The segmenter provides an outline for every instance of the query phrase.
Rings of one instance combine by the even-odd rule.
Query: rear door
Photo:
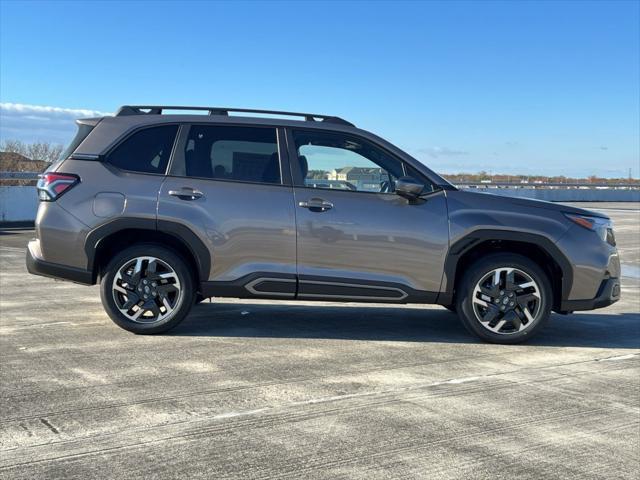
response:
[[[448,245],[448,224],[445,193],[436,189],[414,169],[375,144],[357,136],[339,133],[300,129],[290,132],[289,140],[296,206],[298,241],[299,298],[305,298],[411,302],[435,302],[443,276],[443,267]],[[409,175],[424,182],[427,193],[423,199],[410,202],[394,193],[395,179]]]
[[[296,290],[295,262],[296,254],[296,236],[292,189],[288,164],[282,169],[287,155],[282,134],[274,127],[235,126],[203,124],[182,125],[169,173],[160,191],[158,213],[159,229],[163,222],[178,222],[193,231],[208,249],[211,259],[211,266],[204,285],[207,295],[236,296],[240,297],[255,296],[282,298],[294,298]]]

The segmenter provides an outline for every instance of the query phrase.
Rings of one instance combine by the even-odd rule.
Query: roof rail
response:
[[[355,126],[355,125],[339,117],[318,114],[282,111],[237,108],[221,107],[200,107],[178,106],[125,105],[120,108],[115,116],[141,115],[150,114],[162,114],[164,110],[180,110],[207,111],[209,115],[229,116],[229,112],[249,113],[303,117],[305,121],[313,122],[318,120],[323,122],[339,124],[350,126]]]

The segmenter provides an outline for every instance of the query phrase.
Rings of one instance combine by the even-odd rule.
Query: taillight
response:
[[[55,201],[64,193],[81,181],[77,175],[61,173],[48,172],[40,175],[37,185],[38,196],[41,201]]]

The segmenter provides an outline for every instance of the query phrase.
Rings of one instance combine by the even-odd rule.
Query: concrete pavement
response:
[[[452,313],[435,306],[390,306],[226,300],[200,304],[180,327],[163,336],[139,337],[115,327],[103,312],[96,287],[85,287],[28,275],[24,266],[24,245],[31,231],[0,232],[0,327],[0,478],[343,478],[366,479],[409,478],[637,478],[640,464],[640,281],[634,273],[640,264],[640,206],[597,204],[615,219],[625,272],[622,300],[609,308],[566,316],[554,315],[547,329],[529,344],[514,346],[487,345],[468,335]]]

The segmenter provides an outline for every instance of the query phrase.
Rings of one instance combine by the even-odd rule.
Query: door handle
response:
[[[168,193],[169,195],[177,197],[183,200],[195,200],[200,198],[204,196],[202,192],[196,189],[189,187],[183,187],[178,190],[169,190]]]
[[[313,198],[307,201],[300,201],[297,206],[311,210],[309,211],[319,212],[323,212],[333,208],[333,203],[322,199],[317,198]]]

